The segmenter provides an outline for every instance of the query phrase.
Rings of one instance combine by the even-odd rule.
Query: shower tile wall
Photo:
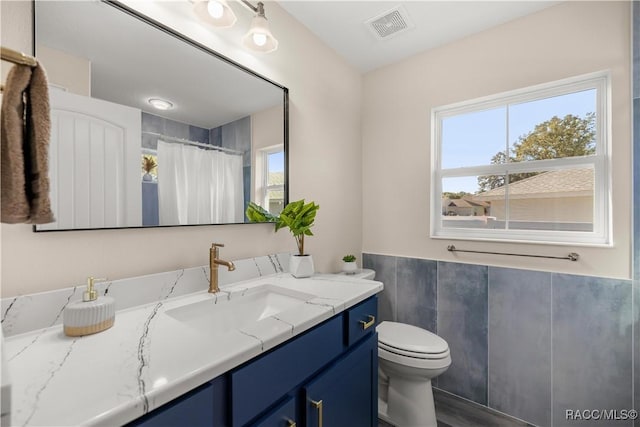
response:
[[[142,121],[141,125],[142,131],[142,147],[157,150],[157,136],[145,134],[144,132],[151,132],[173,137],[185,139],[207,144],[209,144],[209,130],[184,123],[168,119],[148,113],[142,111]]]
[[[379,298],[381,320],[403,321],[435,331],[449,343],[452,354],[452,365],[447,372],[438,378],[437,387],[540,426],[576,425],[565,420],[565,409],[630,409],[632,404],[631,366],[633,361],[632,336],[632,281],[580,276],[369,254],[363,254],[363,267],[376,269],[376,279],[385,282],[385,289]],[[613,426],[632,426],[631,421],[617,421]]]

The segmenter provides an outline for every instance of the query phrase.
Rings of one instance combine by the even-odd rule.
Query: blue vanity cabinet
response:
[[[301,420],[301,415],[297,408],[298,408],[298,399],[294,396],[288,396],[273,409],[269,411],[254,423],[250,424],[251,426],[270,427],[302,427]]]
[[[215,390],[213,382],[209,382],[138,419],[127,425],[127,427],[160,427],[179,426],[202,427],[210,427],[215,425],[215,413],[216,408],[211,404],[214,402]]]
[[[375,331],[375,318],[377,314],[377,297],[373,296],[261,355],[134,421],[127,426],[160,427],[184,426],[231,427],[377,427],[377,335]]]
[[[377,334],[373,334],[368,338],[359,344],[355,348],[320,375],[304,386],[306,421],[306,427],[369,427],[377,425],[377,373],[378,369],[377,346]]]

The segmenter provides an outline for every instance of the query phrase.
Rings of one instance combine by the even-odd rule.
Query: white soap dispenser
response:
[[[87,289],[83,294],[83,300],[71,303],[64,310],[63,315],[64,333],[68,336],[80,336],[92,334],[103,331],[113,326],[115,318],[115,306],[113,298],[105,296],[98,297],[97,292],[94,288],[95,281],[103,281],[107,279],[97,279],[90,276],[87,280]]]

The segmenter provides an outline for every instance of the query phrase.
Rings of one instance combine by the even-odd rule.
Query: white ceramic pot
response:
[[[314,268],[313,259],[311,255],[291,255],[289,268],[290,272],[294,277],[299,278],[304,278],[312,276],[314,273]]]
[[[351,262],[347,262],[343,261],[342,271],[348,274],[354,274],[358,269],[357,264],[355,261]]]

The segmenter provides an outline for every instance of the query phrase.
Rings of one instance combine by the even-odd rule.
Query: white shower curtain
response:
[[[158,140],[158,196],[160,225],[206,224],[227,223],[244,223],[244,197],[242,156],[226,153],[212,149],[202,149],[188,145],[165,142]]]

